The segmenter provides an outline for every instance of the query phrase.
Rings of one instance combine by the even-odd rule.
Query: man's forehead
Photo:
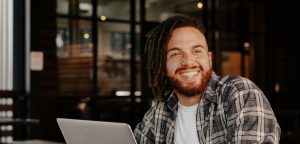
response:
[[[177,48],[179,49],[181,45],[183,45],[188,46],[186,45],[187,43],[189,47],[194,48],[200,47],[205,49],[208,50],[207,42],[205,37],[203,33],[201,31],[194,27],[190,26],[185,26],[187,27],[182,27],[174,29],[170,35],[170,36],[167,42],[166,48],[168,49],[172,49]]]

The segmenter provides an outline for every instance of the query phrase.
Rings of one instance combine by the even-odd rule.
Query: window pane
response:
[[[202,18],[203,2],[196,0],[188,0],[190,1],[184,0],[175,0],[177,1],[171,0],[146,0],[146,5],[145,3],[146,11],[146,20],[149,21],[155,21],[157,22],[162,21],[172,16],[177,15],[186,15],[197,18]]]
[[[128,0],[98,0],[98,2],[97,13],[99,17],[104,16],[108,19],[125,20],[129,20],[130,18],[130,1]]]
[[[57,10],[56,8],[57,14],[69,15],[82,16],[92,16],[92,7],[91,0],[57,0]]]
[[[70,3],[69,5],[69,0],[57,0],[57,5],[56,10],[57,14],[61,14],[65,15],[69,14],[69,7]]]
[[[76,4],[74,4],[74,8],[75,7],[73,11],[75,14],[75,15],[84,16],[92,16],[92,5],[91,0],[79,0],[78,8]]]
[[[57,35],[56,40],[58,63],[59,85],[59,94],[62,96],[86,96],[91,94],[92,88],[91,78],[92,68],[92,46],[93,48],[91,37],[91,21],[80,20],[57,19]]]
[[[140,2],[142,0],[134,0],[136,1],[135,5],[136,9],[135,8],[136,12],[135,13],[136,21],[140,21],[140,16],[141,12],[140,5],[141,7]]]
[[[130,50],[131,46],[130,41],[130,30],[129,24],[109,23],[99,23],[98,26],[99,45],[98,46],[98,77],[99,95],[105,95],[103,96],[111,95],[115,95],[115,91],[130,91]]]
[[[131,57],[130,52],[131,48],[130,37],[130,24],[110,23],[104,22],[106,23],[99,23],[98,26],[99,45],[98,46],[98,83],[99,95],[104,96],[118,95],[120,91],[124,92],[124,96],[129,96],[130,86],[130,77],[131,79],[130,70],[130,59]],[[136,90],[139,91],[141,90],[140,76],[140,46],[139,42],[140,36],[140,26],[137,26],[136,29],[137,34],[136,35],[136,61],[135,65],[136,73],[135,78],[136,76]],[[138,91],[135,95],[140,95]]]

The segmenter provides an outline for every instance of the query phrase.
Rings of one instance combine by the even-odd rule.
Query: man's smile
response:
[[[199,71],[185,71],[187,72],[182,72],[178,73],[181,75],[179,76],[190,78],[196,77],[199,73]]]

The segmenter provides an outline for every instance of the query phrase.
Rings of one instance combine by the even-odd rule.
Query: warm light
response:
[[[116,96],[130,96],[130,92],[128,91],[116,91],[115,95],[116,93]]]
[[[274,89],[276,93],[280,92],[280,84],[279,83],[275,83]]]
[[[82,102],[77,104],[77,109],[81,110],[82,111],[86,110],[87,106],[87,103],[86,102]]]
[[[141,96],[141,91],[135,91],[134,95],[135,93],[135,96]]]
[[[7,131],[12,131],[13,130],[13,126],[11,125],[7,125],[6,127]]]
[[[63,47],[64,43],[64,42],[61,35],[58,35],[56,38],[56,43],[57,47]]]
[[[85,33],[84,36],[85,39],[88,39],[90,37],[88,33]]]
[[[102,15],[101,17],[100,15],[100,20],[103,21],[107,20],[106,19],[106,16]]]
[[[197,4],[197,8],[202,9],[203,7],[203,3],[202,2],[198,2]]]
[[[130,91],[116,91],[115,95],[116,93],[116,96],[130,96]],[[141,92],[140,91],[136,91],[134,92],[135,96],[141,96]]]
[[[11,98],[7,98],[6,101],[7,106],[8,105],[12,105],[13,103],[13,99]]]
[[[132,48],[131,42],[130,44],[129,42],[126,46],[126,48],[130,49],[131,48]]]
[[[217,31],[215,31],[215,39],[219,39],[219,32]]]
[[[244,45],[245,48],[249,48],[250,47],[250,43],[249,42],[245,42]]]

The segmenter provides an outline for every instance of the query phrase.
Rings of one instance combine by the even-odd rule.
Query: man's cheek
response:
[[[168,63],[167,66],[167,72],[170,73],[175,73],[175,71],[177,67],[177,65],[173,63]]]

